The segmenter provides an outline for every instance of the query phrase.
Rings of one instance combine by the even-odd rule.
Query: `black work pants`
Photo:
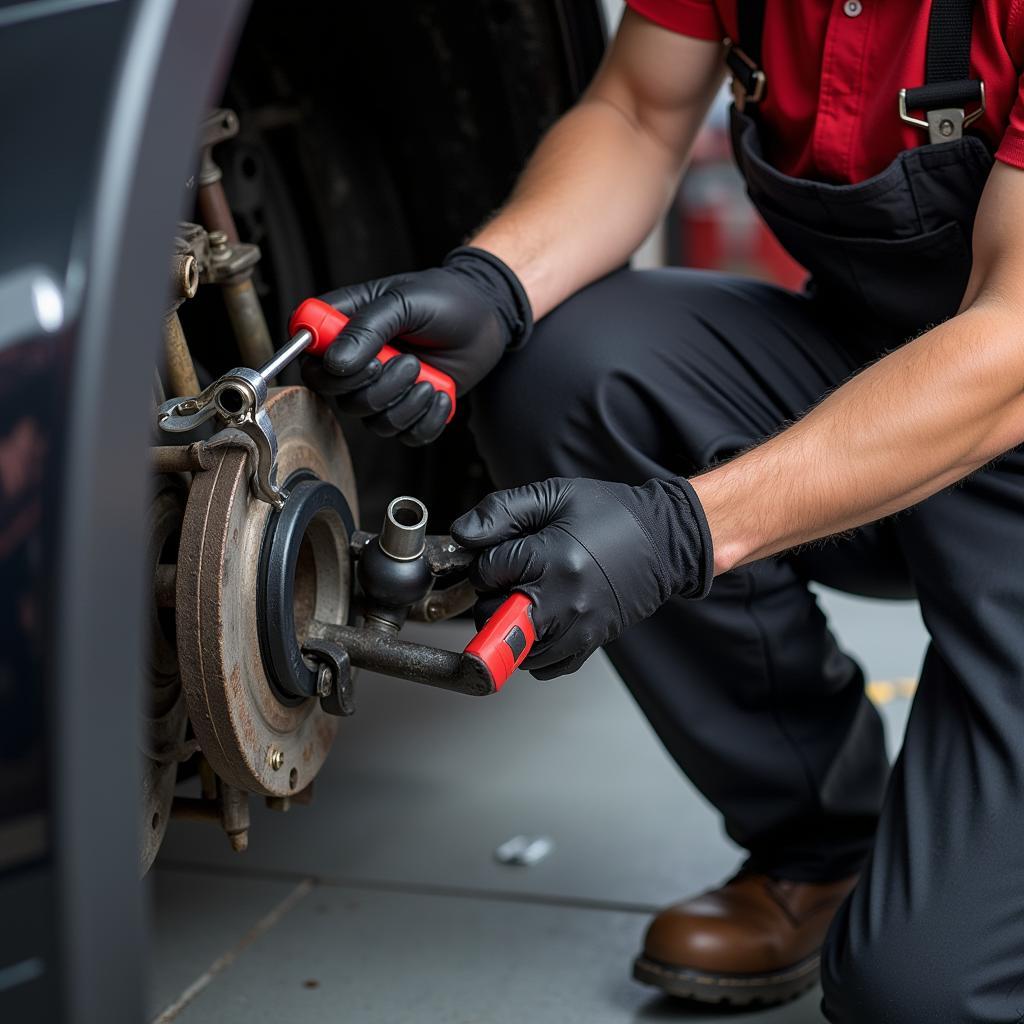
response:
[[[723,816],[728,834],[750,852],[750,868],[793,880],[829,880],[862,871],[860,883],[837,917],[822,961],[827,1013],[837,1022],[1024,1021],[1024,457],[1018,451],[908,512],[845,539],[736,570],[719,578],[705,602],[673,600],[606,650],[672,756]],[[557,474],[639,482],[657,476],[694,473],[772,434],[893,344],[806,298],[765,284],[696,271],[620,271],[583,290],[541,321],[529,346],[510,355],[474,395],[473,431],[496,484],[504,488]],[[878,597],[917,594],[931,639],[902,752],[890,775],[879,717],[865,697],[861,669],[835,642],[807,584],[810,579]]]

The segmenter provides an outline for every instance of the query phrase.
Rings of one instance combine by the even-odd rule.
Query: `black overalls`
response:
[[[961,484],[849,539],[749,566],[719,577],[705,602],[674,600],[606,650],[673,757],[723,815],[729,835],[750,851],[750,868],[793,880],[828,880],[863,871],[860,883],[834,923],[822,964],[826,1014],[842,1024],[1024,1022],[1024,453],[1016,450]],[[960,134],[983,95],[969,76],[970,0],[933,0],[925,85],[906,96],[906,116],[922,113],[922,142],[872,179],[847,187],[793,179],[768,166],[761,153],[755,104],[762,4],[740,4],[746,70],[734,68],[746,111],[732,110],[733,145],[752,198],[781,241],[813,274],[805,294],[719,274],[686,270],[620,271],[581,291],[540,322],[530,345],[509,355],[474,395],[473,430],[497,486],[506,487],[557,474],[641,482],[653,476],[694,473],[776,431],[861,367],[958,310],[971,265],[971,226],[993,158],[980,138]],[[890,773],[878,715],[865,697],[861,669],[837,646],[807,585],[808,579],[879,597],[917,595],[931,638],[902,753]]]

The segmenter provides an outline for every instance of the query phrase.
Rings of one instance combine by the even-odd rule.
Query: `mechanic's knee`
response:
[[[521,350],[510,352],[473,394],[471,424],[477,445],[497,486],[506,487],[549,476],[592,476],[638,483],[656,474],[657,451],[667,443],[663,418],[658,415],[659,395],[667,390],[659,378],[656,348],[663,341],[652,331],[638,326],[634,305],[627,301],[637,283],[635,272],[619,272],[591,286],[564,302],[536,325],[532,338]],[[685,396],[674,394],[674,401],[682,403]]]
[[[553,314],[538,324],[531,339],[523,349],[508,353],[502,361],[472,392],[472,430],[486,458],[492,449],[520,447],[524,452],[538,454],[538,444],[563,429],[567,410],[583,400],[597,367],[588,359],[575,374],[568,371],[559,349],[563,343],[571,344],[571,338],[557,329],[557,314]],[[559,394],[559,401],[550,400],[553,393]]]
[[[592,407],[609,374],[613,372],[617,361],[610,347],[608,337],[590,321],[587,296],[581,295],[570,299],[538,322],[529,341],[522,349],[508,353],[495,370],[478,386],[473,395],[473,430],[485,449],[494,438],[534,452],[563,432],[578,416],[579,410]]]
[[[824,1016],[834,1024],[919,1024],[923,1021],[942,1021],[948,1024],[964,1024],[973,1019],[964,986],[964,961],[956,955],[959,945],[950,934],[948,941],[905,924],[867,936],[861,928],[849,924],[845,906],[834,922],[822,953],[821,974]]]

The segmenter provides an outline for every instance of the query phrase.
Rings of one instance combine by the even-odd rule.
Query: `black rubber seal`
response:
[[[287,498],[282,508],[271,513],[262,542],[257,590],[257,619],[260,648],[265,670],[277,697],[284,704],[293,706],[316,695],[317,672],[307,666],[300,649],[294,623],[294,582],[300,547],[308,526],[316,515],[325,509],[332,509],[339,515],[349,539],[355,529],[354,519],[348,503],[341,491],[331,483],[318,479],[307,471],[299,471],[286,481]]]

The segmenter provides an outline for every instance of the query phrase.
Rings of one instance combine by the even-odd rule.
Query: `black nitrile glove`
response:
[[[306,383],[318,392],[338,396],[342,411],[365,418],[367,425],[381,436],[396,436],[409,445],[427,444],[439,436],[451,411],[449,400],[426,383],[414,384],[420,368],[417,355],[455,380],[458,396],[472,388],[497,364],[507,347],[524,344],[532,328],[530,303],[517,277],[502,261],[487,251],[463,246],[450,252],[441,267],[384,278],[339,289],[321,297],[352,319],[324,355],[322,362],[307,359],[303,372]],[[397,341],[416,353],[397,356],[383,366],[375,357],[383,345]]]
[[[709,529],[697,496],[686,479],[652,480],[640,487],[588,479],[555,478],[490,495],[452,524],[451,535],[464,547],[480,550],[471,577],[481,595],[475,612],[480,626],[515,589],[532,598],[537,641],[523,665],[541,680],[576,671],[595,649],[617,638],[628,627],[650,616],[672,595],[701,599],[709,591],[713,576],[713,553]]]

